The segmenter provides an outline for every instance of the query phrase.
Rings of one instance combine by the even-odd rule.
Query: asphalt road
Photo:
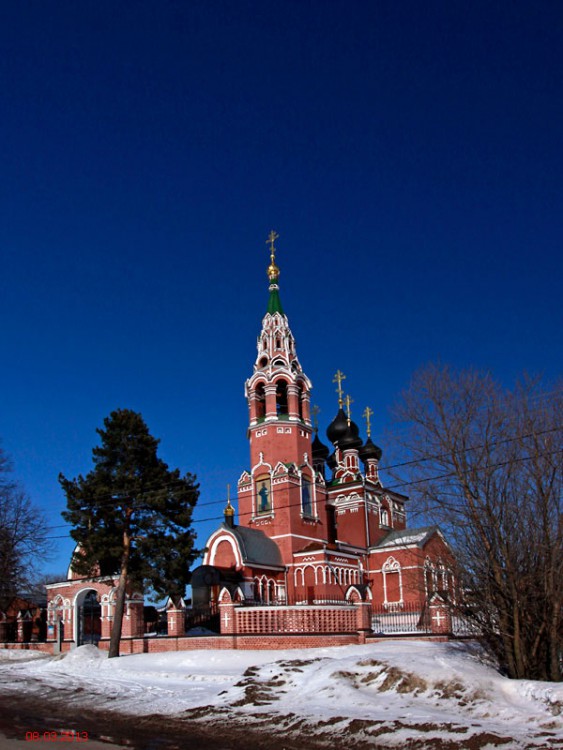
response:
[[[59,750],[116,750],[123,747],[136,750],[234,750],[318,750],[327,746],[306,741],[297,743],[279,736],[253,730],[241,722],[232,722],[227,719],[210,715],[208,720],[203,722],[175,717],[155,715],[146,717],[132,716],[86,708],[69,708],[65,701],[55,696],[48,696],[40,699],[20,693],[7,693],[5,685],[0,695],[0,750],[46,749]]]

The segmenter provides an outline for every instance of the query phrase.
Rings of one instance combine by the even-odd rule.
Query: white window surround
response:
[[[384,606],[391,604],[402,604],[404,600],[403,597],[403,591],[402,570],[399,562],[394,557],[389,557],[382,567],[384,598]],[[388,599],[387,584],[387,573],[398,573],[399,579],[399,600],[391,601]]]

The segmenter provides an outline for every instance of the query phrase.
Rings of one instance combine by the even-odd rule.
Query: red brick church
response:
[[[323,443],[311,421],[311,384],[298,359],[294,338],[281,302],[274,242],[278,235],[270,233],[269,298],[258,341],[257,357],[245,388],[249,412],[250,467],[238,480],[238,514],[228,501],[224,523],[208,538],[203,564],[192,573],[192,608],[186,608],[184,602],[168,600],[168,639],[148,640],[144,630],[142,593],[129,592],[122,634],[131,651],[216,647],[261,648],[361,642],[385,620],[386,615],[415,612],[415,631],[442,633],[452,630],[448,602],[456,601],[452,554],[438,527],[407,529],[406,497],[383,486],[378,472],[382,451],[370,439],[370,409],[366,409],[367,439],[363,440],[350,414],[350,402],[342,394],[342,372],[335,375],[340,407],[326,431],[327,443]],[[48,638],[64,649],[86,642],[107,643],[113,619],[115,580],[78,578],[70,569],[67,581],[48,585]],[[219,636],[213,640],[185,637],[196,614],[207,611],[219,616]],[[289,644],[290,635],[302,638]]]
[[[366,409],[368,439],[362,440],[342,394],[342,372],[335,375],[340,408],[326,431],[328,444],[323,444],[312,424],[310,403],[312,386],[298,359],[295,341],[281,302],[274,244],[276,234],[270,234],[271,262],[268,268],[269,298],[261,329],[253,371],[245,386],[249,412],[250,469],[243,472],[238,482],[238,520],[229,501],[223,524],[208,538],[203,569],[194,574],[194,600],[217,596],[222,586],[242,602],[312,606],[344,602],[353,597],[396,610],[409,603],[422,604],[433,592],[454,593],[450,551],[438,527],[407,529],[406,496],[385,488],[378,473],[382,450],[371,441],[369,423],[371,409]]]

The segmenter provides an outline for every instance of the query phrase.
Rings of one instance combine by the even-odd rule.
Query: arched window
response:
[[[403,601],[402,590],[402,574],[401,567],[398,561],[390,556],[382,567],[383,578],[384,598],[384,603],[400,603]]]
[[[380,524],[383,526],[389,526],[389,513],[387,509],[383,508],[381,508],[380,513]]]
[[[438,592],[443,595],[447,596],[448,592],[448,586],[447,573],[442,561],[438,559],[438,567],[436,573],[436,587]]]
[[[287,382],[283,380],[278,380],[276,387],[276,407],[278,415],[288,415],[288,405]]]
[[[259,383],[256,388],[255,394],[256,396],[256,417],[259,419],[265,417],[265,391],[263,383]]]
[[[433,567],[431,562],[428,558],[425,562],[424,571],[425,588],[427,597],[429,597],[433,594],[435,589],[434,582],[434,574]]]
[[[270,580],[268,584],[268,600],[269,604],[274,602],[276,598],[275,593],[275,584],[273,580]]]
[[[298,397],[298,403],[299,417],[302,421],[303,419],[303,399],[304,391],[303,386],[300,382],[299,386]]]
[[[265,513],[270,513],[272,509],[271,492],[271,480],[269,475],[265,474],[256,478],[256,508],[258,514]]]
[[[302,514],[305,516],[312,517],[313,515],[312,486],[310,477],[306,476],[302,476],[301,499]]]

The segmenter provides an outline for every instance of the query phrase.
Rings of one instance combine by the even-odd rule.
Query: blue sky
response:
[[[563,7],[560,2],[489,2],[181,1],[26,0],[0,3],[1,74],[0,161],[0,319],[3,334],[0,400],[0,438],[31,498],[47,515],[58,550],[44,570],[65,571],[72,547],[60,517],[65,501],[56,476],[88,472],[102,419],[117,407],[141,411],[170,466],[199,475],[202,502],[195,519],[201,545],[220,516],[227,490],[249,464],[243,382],[252,372],[256,340],[267,302],[267,232],[277,229],[281,294],[304,369],[312,380],[323,432],[337,408],[332,373],[343,369],[355,419],[368,403],[374,410],[374,440],[381,445],[390,407],[418,367],[432,360],[489,370],[508,386],[523,370],[553,378],[561,372],[561,251],[563,236]]]

